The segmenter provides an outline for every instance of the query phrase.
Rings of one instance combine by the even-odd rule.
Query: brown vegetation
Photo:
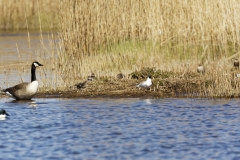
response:
[[[172,1],[152,0],[144,2],[140,1],[125,0],[120,2],[115,0],[106,1],[83,1],[63,0],[60,4],[61,11],[60,16],[61,25],[60,30],[61,32],[60,37],[63,43],[60,58],[61,71],[66,73],[64,79],[73,82],[78,81],[93,72],[99,77],[113,77],[122,71],[126,76],[135,71],[139,71],[145,67],[154,68],[159,71],[174,73],[167,78],[158,77],[157,82],[154,87],[156,91],[162,92],[162,87],[165,91],[183,94],[216,97],[227,97],[238,96],[239,85],[239,81],[236,75],[239,71],[232,69],[233,65],[230,59],[234,57],[239,57],[240,6],[238,5],[238,1],[201,1],[197,2],[192,0],[186,2],[174,0]],[[205,75],[197,74],[197,65],[202,64],[205,68]]]
[[[212,71],[212,69],[208,68],[209,73],[205,74],[200,74],[196,72],[191,72],[190,70],[186,70],[183,74],[165,71],[155,70],[151,68],[147,68],[142,70],[138,72],[134,72],[128,76],[130,78],[119,80],[114,77],[101,77],[93,81],[87,81],[85,88],[78,88],[74,85],[70,85],[63,90],[49,90],[47,93],[46,90],[41,90],[39,96],[40,97],[63,97],[67,98],[80,97],[141,97],[151,98],[170,97],[202,97],[215,98],[226,97],[231,98],[236,97],[240,97],[239,91],[240,87],[240,78],[236,75],[240,73],[239,70],[232,69],[227,72],[218,73],[222,71],[218,70]],[[146,89],[138,89],[135,85],[143,80],[146,79],[147,75],[153,75],[153,84],[150,88]],[[145,74],[145,78],[140,77]],[[138,79],[131,79],[133,78],[140,78]]]
[[[1,14],[0,23],[0,30],[19,30],[26,29],[35,30],[41,28],[49,31],[51,29],[56,29],[58,26],[58,1],[54,0],[19,0],[21,1],[15,0],[1,0],[0,3],[0,16]]]

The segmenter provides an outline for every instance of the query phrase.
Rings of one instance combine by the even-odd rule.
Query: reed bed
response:
[[[56,0],[23,0],[19,1],[13,0],[1,0],[0,3],[0,16],[1,14],[0,23],[0,30],[21,30],[26,29],[35,30],[40,28],[46,30],[57,29],[58,27],[58,1]]]
[[[217,58],[228,54],[229,50],[234,52],[238,51],[239,35],[239,22],[240,18],[239,14],[240,10],[239,1],[213,1],[215,0],[197,2],[192,0],[186,1],[151,0],[144,2],[142,1],[124,0],[120,2],[116,0],[111,0],[106,2],[98,0],[93,2],[88,0],[84,1],[66,0],[60,2],[61,39],[64,41],[64,46],[66,50],[66,54],[70,56],[82,59],[84,55],[93,55],[98,54],[99,47],[105,49],[126,41],[140,41],[151,40],[154,44],[153,49],[157,47],[161,47],[161,54],[181,54],[185,59],[185,54],[190,55],[197,55],[201,56],[204,52],[208,52],[212,58]]]
[[[128,50],[140,52],[137,58],[148,56],[150,52],[158,52],[156,56],[162,56],[166,59],[195,59],[203,63],[207,60],[214,60],[225,56],[227,57],[239,51],[239,23],[240,17],[238,13],[240,10],[239,1],[213,1],[215,0],[197,2],[193,1],[184,1],[180,2],[176,1],[151,0],[146,2],[129,0],[121,1],[111,0],[107,2],[101,1],[63,1],[60,2],[60,37],[63,42],[63,46],[64,50],[61,55],[63,64],[67,58],[76,60],[76,65],[80,65],[82,61],[86,60],[86,56],[94,56],[103,53],[109,55],[109,52],[115,52],[112,54],[124,55]],[[144,66],[140,63],[140,67]],[[146,54],[145,50],[149,51]]]
[[[206,96],[238,96],[239,81],[236,77],[237,71],[233,72],[231,58],[235,57],[239,59],[240,25],[240,9],[239,0],[227,1],[216,1],[212,0],[206,1],[197,1],[191,0],[185,1],[169,0],[158,0],[142,1],[124,0],[120,2],[116,0],[102,1],[98,0],[94,1],[62,0],[60,3],[60,38],[62,43],[60,45],[59,60],[61,72],[64,73],[63,78],[70,83],[74,83],[93,73],[100,77],[114,77],[120,72],[124,73],[127,78],[132,78],[128,75],[135,71],[139,71],[145,67],[154,68],[163,72],[169,71],[173,72],[172,77],[164,78],[170,83],[164,83],[168,89],[182,87],[185,93]],[[195,75],[198,64],[203,64],[207,69],[206,74],[188,78],[191,75]],[[163,81],[159,76],[155,81]],[[164,86],[159,85],[154,88],[164,88]]]

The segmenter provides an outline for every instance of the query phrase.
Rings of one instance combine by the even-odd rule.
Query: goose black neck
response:
[[[36,76],[35,72],[36,68],[34,65],[34,63],[31,68],[31,82],[32,82],[36,80]]]

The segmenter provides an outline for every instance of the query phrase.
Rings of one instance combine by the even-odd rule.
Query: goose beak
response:
[[[39,66],[43,66],[43,65],[39,63]]]
[[[7,113],[6,114],[7,116],[11,116]]]

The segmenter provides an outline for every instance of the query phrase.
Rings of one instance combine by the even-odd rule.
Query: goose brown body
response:
[[[38,81],[36,79],[36,75],[35,73],[36,67],[40,66],[44,66],[38,62],[34,61],[32,64],[31,71],[31,82],[27,83],[27,82],[16,85],[12,87],[7,88],[1,91],[4,92],[8,95],[18,100],[29,100],[33,98],[36,94],[38,89]]]

